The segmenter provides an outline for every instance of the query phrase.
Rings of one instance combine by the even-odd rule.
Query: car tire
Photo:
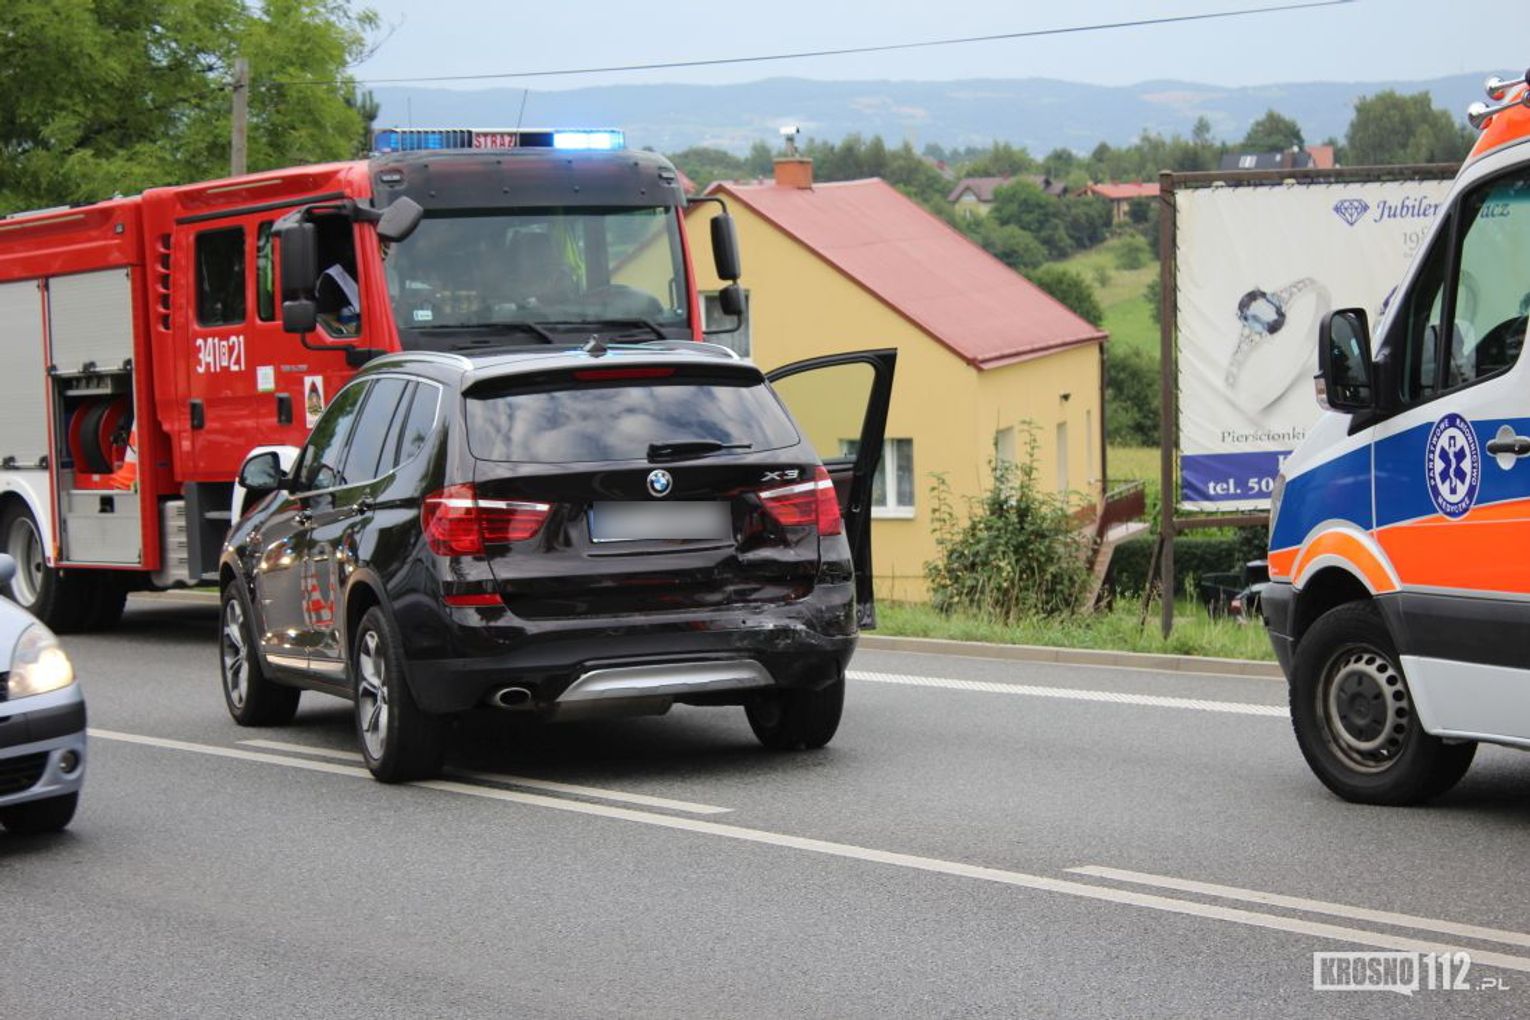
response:
[[[0,827],[19,835],[41,834],[60,831],[68,825],[76,812],[79,796],[78,791],[65,795],[13,805],[0,809]]]
[[[407,682],[406,666],[399,638],[390,617],[379,605],[367,610],[356,629],[349,666],[353,682],[356,732],[366,765],[376,780],[390,784],[431,778],[439,773],[444,760],[446,719],[426,713],[414,701]]]
[[[1453,787],[1468,770],[1476,750],[1475,742],[1448,743],[1423,731],[1394,643],[1375,604],[1367,601],[1347,603],[1327,612],[1311,625],[1297,645],[1290,681],[1290,710],[1297,742],[1313,773],[1336,795],[1353,802],[1378,805],[1412,805],[1439,795]]]
[[[111,630],[120,623],[125,607],[127,589],[122,579],[117,577],[111,571],[100,571],[91,579],[95,589],[91,593],[91,604],[84,628],[91,631]]]
[[[827,745],[835,734],[841,721],[846,681],[841,677],[819,689],[788,689],[763,692],[745,704],[746,714],[750,727],[761,744],[773,750],[816,749]]]
[[[237,725],[251,727],[279,726],[290,723],[296,714],[301,696],[301,689],[278,683],[267,674],[260,658],[254,618],[248,600],[238,582],[234,581],[224,587],[221,598],[219,648],[220,678],[226,707]]]
[[[40,529],[30,509],[18,501],[12,501],[0,515],[0,549],[8,553],[17,561],[17,573],[5,590],[11,599],[57,633],[77,632],[89,628],[96,602],[93,573],[85,571],[64,571],[48,566]]]

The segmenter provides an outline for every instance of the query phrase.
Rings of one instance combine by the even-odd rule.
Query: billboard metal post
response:
[[[1161,357],[1160,488],[1160,527],[1158,564],[1161,598],[1161,631],[1166,638],[1172,630],[1174,618],[1174,548],[1177,489],[1175,485],[1175,456],[1178,443],[1175,404],[1177,392],[1177,376],[1175,358],[1175,327],[1177,310],[1175,283],[1175,233],[1174,174],[1166,171],[1160,173],[1160,323]],[[1151,575],[1148,580],[1149,589],[1153,581]]]

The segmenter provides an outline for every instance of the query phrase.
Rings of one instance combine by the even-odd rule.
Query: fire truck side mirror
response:
[[[313,332],[317,325],[316,301],[305,299],[286,300],[282,304],[282,322],[284,332],[302,334]]]
[[[377,223],[376,230],[379,239],[386,242],[400,242],[407,239],[418,226],[423,216],[423,209],[419,204],[406,196],[400,196],[385,209]]]
[[[721,280],[737,281],[741,277],[740,257],[735,225],[731,216],[725,210],[711,220],[711,239],[716,273]]]
[[[742,290],[738,284],[732,283],[722,288],[718,293],[719,310],[724,314],[735,318],[741,316],[744,312],[744,298]]]
[[[313,223],[303,219],[296,219],[281,223],[278,227],[281,284],[284,303],[308,299],[311,304],[318,277],[316,228]]]

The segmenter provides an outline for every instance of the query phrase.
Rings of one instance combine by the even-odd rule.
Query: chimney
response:
[[[779,158],[774,159],[774,180],[777,187],[784,188],[811,189],[813,185],[812,159],[807,157],[793,155]]]

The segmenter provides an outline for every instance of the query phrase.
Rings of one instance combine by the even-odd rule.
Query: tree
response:
[[[670,160],[699,188],[703,188],[717,180],[736,180],[750,176],[753,168],[732,153],[714,147],[695,146],[670,155]],[[771,173],[768,162],[765,175]]]
[[[1272,152],[1301,147],[1304,143],[1302,132],[1296,121],[1282,115],[1273,109],[1269,110],[1251,125],[1242,143],[1242,149],[1251,152]]]
[[[60,4],[53,0],[8,0],[0,6],[0,40],[6,40],[0,67],[0,211],[99,199],[115,193],[224,175],[228,172],[231,69],[237,56],[250,61],[248,164],[252,170],[353,157],[365,126],[345,69],[362,56],[377,19],[370,11],[353,12],[345,0],[155,0]]]
[[[1375,95],[1357,100],[1354,115],[1346,132],[1345,159],[1350,165],[1377,165],[1460,161],[1469,152],[1474,136],[1446,111],[1433,107],[1427,91],[1405,96],[1388,89]]]
[[[1101,324],[1104,314],[1098,298],[1088,280],[1076,270],[1058,265],[1052,264],[1043,266],[1029,273],[1028,278],[1043,290],[1068,307],[1076,314],[1096,326]]]

